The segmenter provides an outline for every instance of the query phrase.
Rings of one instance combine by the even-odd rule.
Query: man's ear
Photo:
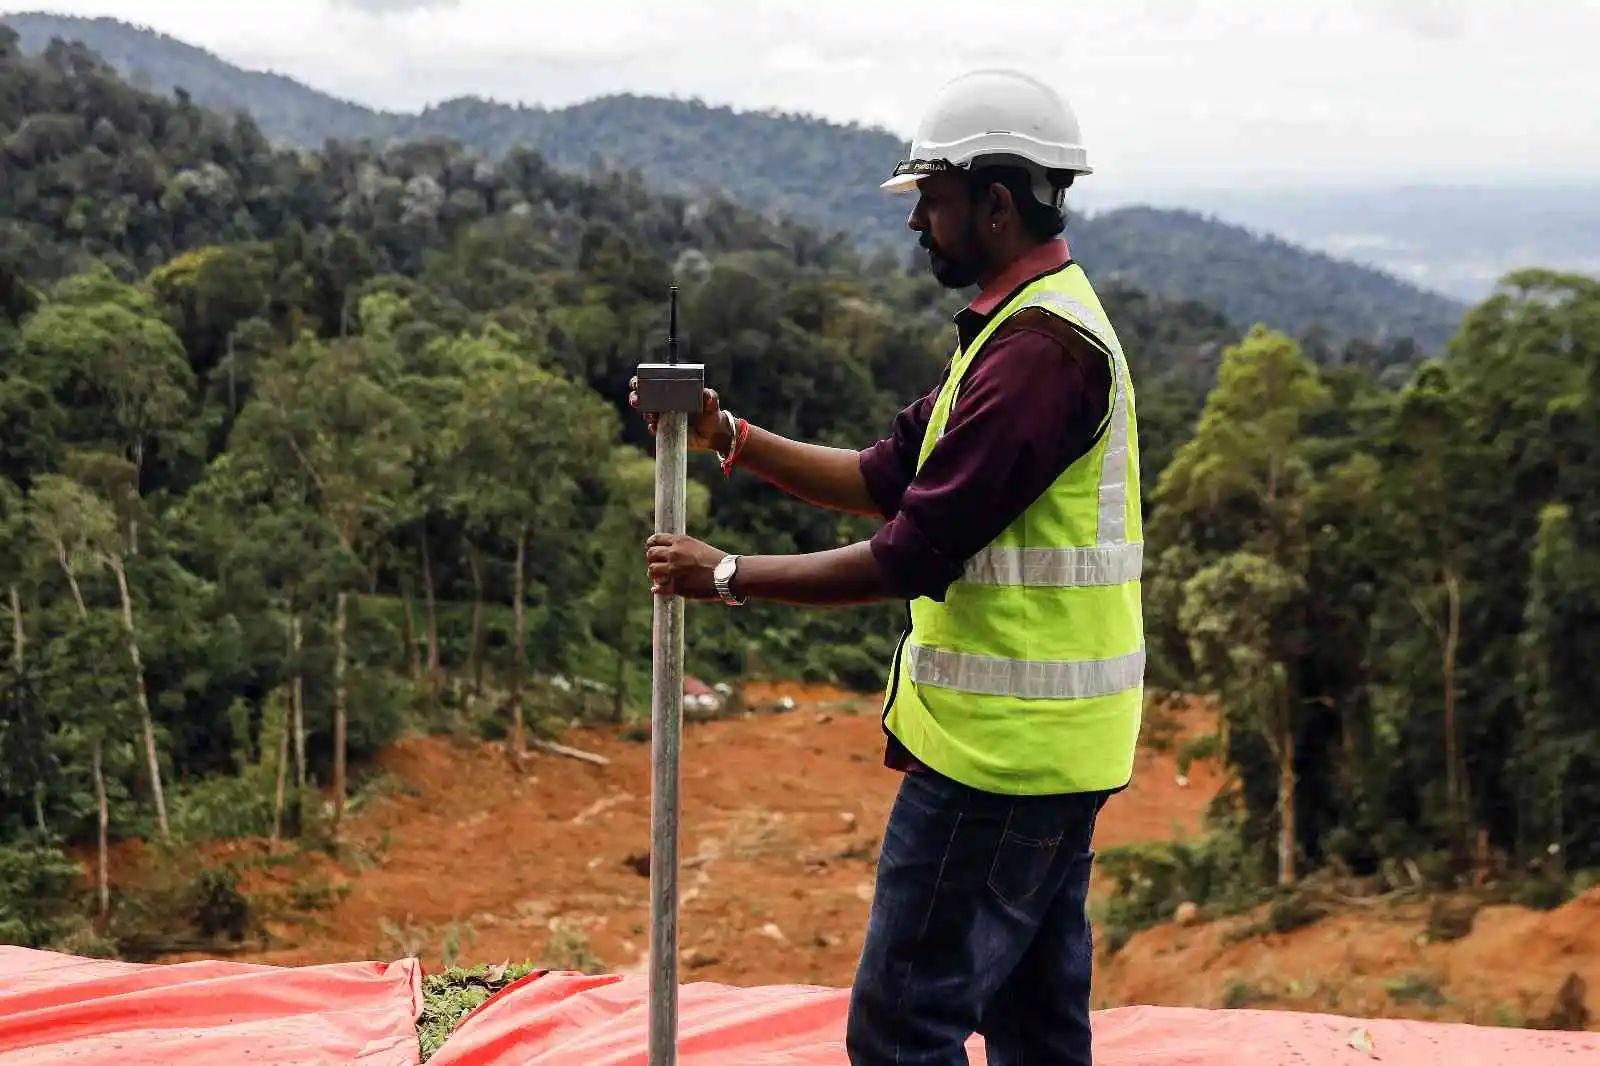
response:
[[[991,222],[995,224],[1002,222],[1013,207],[1013,202],[1010,190],[1003,184],[996,182],[989,185],[985,199]]]

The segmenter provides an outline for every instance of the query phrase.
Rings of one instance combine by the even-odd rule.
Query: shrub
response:
[[[1471,933],[1481,903],[1476,899],[1439,897],[1430,901],[1427,928],[1427,937],[1434,942],[1445,942],[1460,939]]]
[[[190,847],[152,845],[148,853],[147,875],[116,897],[107,934],[117,945],[119,954],[134,961],[148,961],[179,951],[220,951],[225,942],[237,943],[259,932],[260,920],[252,900],[241,890],[237,868],[230,865],[209,865]]]
[[[1134,932],[1171,919],[1178,906],[1185,901],[1229,909],[1246,906],[1257,897],[1242,851],[1235,837],[1220,832],[1192,841],[1135,844],[1103,850],[1098,857],[1102,868],[1114,885],[1101,915],[1109,950],[1115,951]]]
[[[496,965],[468,969],[451,967],[442,973],[425,976],[423,982],[423,1010],[418,1022],[418,1027],[422,1061],[426,1062],[434,1056],[446,1040],[469,1014],[506,986],[534,972],[531,965],[514,966]]]
[[[41,843],[0,844],[0,943],[36,948],[46,948],[78,931],[83,924],[83,916],[77,902],[81,872],[76,863],[52,845]]]
[[[1513,887],[1511,895],[1513,902],[1533,910],[1552,910],[1561,906],[1571,898],[1569,892],[1570,886],[1562,881],[1549,877],[1536,875],[1527,878]]]
[[[173,832],[176,838],[189,843],[201,843],[216,839],[236,839],[269,835],[273,824],[276,784],[276,766],[250,766],[242,775],[222,774],[182,783],[172,789],[171,815]],[[292,771],[285,802],[289,808],[294,803]]]

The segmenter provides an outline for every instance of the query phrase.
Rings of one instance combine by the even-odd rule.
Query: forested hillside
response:
[[[735,409],[779,433],[860,446],[938,375],[951,297],[889,255],[865,264],[844,242],[713,199],[658,196],[627,175],[572,176],[524,150],[497,159],[431,140],[306,152],[273,149],[251,120],[136,91],[79,45],[30,58],[0,29],[0,521],[7,700],[0,746],[0,930],[10,943],[59,942],[84,914],[105,913],[93,943],[127,952],[184,922],[191,938],[242,934],[245,907],[225,872],[171,888],[172,912],[100,880],[119,837],[182,843],[272,834],[316,843],[361,794],[365,756],[410,728],[533,742],[576,718],[637,718],[647,663],[650,599],[640,556],[653,508],[647,434],[624,406],[629,371],[661,342],[667,284],[682,284],[689,345]],[[1121,859],[1120,924],[1319,873],[1358,876],[1366,888],[1487,881],[1544,905],[1561,900],[1600,859],[1600,733],[1590,712],[1588,654],[1600,633],[1600,284],[1535,271],[1472,311],[1445,359],[1388,391],[1374,377],[1395,351],[1235,328],[1213,310],[1103,285],[1138,378],[1149,541],[1146,593],[1153,685],[1220,695],[1226,727],[1212,740],[1233,777],[1206,845]],[[809,610],[691,608],[690,667],[712,681],[752,673],[880,685],[901,609]],[[726,550],[781,553],[829,548],[871,530],[791,503],[750,477],[695,461],[691,529]],[[81,897],[68,853],[85,857],[90,889]]]
[[[82,40],[121,69],[166,92],[181,88],[202,106],[250,112],[268,137],[315,149],[330,137],[376,139],[445,136],[498,157],[520,144],[536,149],[557,166],[585,173],[595,164],[638,169],[651,188],[695,196],[716,188],[757,210],[791,216],[828,231],[844,230],[868,249],[910,247],[905,227],[906,202],[876,189],[905,149],[901,139],[880,129],[841,126],[800,115],[737,111],[696,102],[620,94],[561,109],[514,106],[468,97],[445,101],[416,114],[381,112],[340,100],[278,75],[245,71],[179,40],[113,20],[20,13],[3,18],[19,30],[25,50],[43,52],[53,37]],[[1159,296],[1204,300],[1223,310],[1241,329],[1258,321],[1298,335],[1319,325],[1336,340],[1409,338],[1436,352],[1458,325],[1464,306],[1386,275],[1180,211],[1118,210],[1077,218],[1070,231],[1076,255],[1100,276],[1119,273]]]

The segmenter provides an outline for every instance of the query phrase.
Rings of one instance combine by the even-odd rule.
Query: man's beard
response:
[[[950,289],[961,289],[975,285],[984,274],[988,259],[979,250],[975,226],[966,239],[967,254],[959,257],[951,256],[933,240],[926,230],[920,235],[919,244],[929,253],[929,266],[936,280],[944,287]]]

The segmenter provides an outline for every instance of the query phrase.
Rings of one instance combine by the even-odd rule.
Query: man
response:
[[[907,598],[911,622],[889,666],[884,714],[888,766],[905,772],[886,828],[866,937],[852,993],[846,1043],[854,1066],[941,1066],[967,1062],[963,1043],[982,1032],[991,1066],[1089,1066],[1091,933],[1085,911],[1096,817],[1107,797],[1129,783],[1141,716],[1144,652],[1140,591],[1142,538],[1134,393],[1120,345],[1085,275],[1061,240],[1065,188],[1087,167],[1074,114],[1052,89],[1019,73],[984,71],[959,78],[942,89],[886,188],[919,195],[909,219],[941,284],[980,292],[956,317],[959,344],[938,387],[897,416],[890,436],[859,453],[786,440],[727,414],[711,389],[689,440],[818,506],[888,519],[870,541],[800,556],[731,556],[689,537],[656,534],[647,541],[647,567],[656,592],[737,605],[750,597],[812,606]]]

